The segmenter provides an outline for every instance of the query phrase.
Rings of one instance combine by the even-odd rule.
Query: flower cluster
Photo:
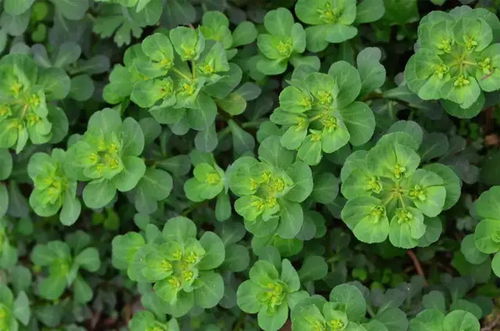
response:
[[[418,35],[418,48],[416,53],[411,57],[406,66],[405,77],[409,88],[425,100],[434,100],[443,99],[459,105],[462,110],[456,111],[459,117],[471,117],[478,113],[484,103],[484,92],[491,92],[500,89],[500,44],[498,38],[493,32],[493,28],[499,24],[498,19],[495,15],[484,9],[464,9],[455,9],[449,13],[439,11],[433,12],[423,18],[419,26]],[[472,110],[472,116],[466,114]],[[453,109],[449,104],[446,108]]]

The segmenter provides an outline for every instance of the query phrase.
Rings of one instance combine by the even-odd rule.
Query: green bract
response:
[[[326,302],[323,298],[314,297],[308,300],[305,300],[295,307],[292,313],[292,323],[294,331],[307,331],[311,330],[326,331],[355,330],[367,330],[366,324],[360,324],[365,322],[366,307],[366,303],[362,293],[358,288],[352,285],[343,284],[333,288],[330,294],[330,302]],[[384,325],[372,319],[372,327],[376,326],[378,331],[388,330]]]
[[[46,217],[54,215],[61,209],[60,218],[61,222],[66,225],[70,225],[74,223],[80,214],[81,206],[80,202],[76,197],[76,190],[77,184],[76,179],[68,176],[64,168],[67,161],[67,156],[66,152],[60,149],[53,149],[52,154],[38,153],[34,154],[30,159],[28,166],[28,173],[34,183],[34,189],[30,196],[30,205],[38,215]]]
[[[342,170],[342,193],[348,200],[342,211],[342,219],[348,226],[359,240],[369,243],[383,242],[389,235],[389,241],[395,246],[405,248],[411,248],[420,244],[419,240],[424,237],[427,228],[432,223],[441,221],[435,218],[442,210],[450,208],[456,201],[449,194],[460,190],[460,181],[451,169],[441,164],[436,163],[423,168],[419,168],[420,158],[416,150],[418,146],[410,135],[402,132],[386,134],[370,151],[358,151],[349,156]]]
[[[66,242],[57,240],[48,242],[47,244],[39,244],[32,249],[31,260],[38,268],[44,267],[45,272],[39,281],[38,286],[38,292],[41,297],[50,300],[55,300],[59,298],[67,288],[71,287],[74,297],[77,302],[84,303],[90,301],[93,295],[92,289],[79,270],[83,269],[92,272],[96,272],[100,266],[100,261],[99,254],[96,248],[92,247],[85,248],[85,242],[90,241],[88,237],[81,233],[76,233],[74,236],[75,240],[81,241],[72,250]]]
[[[265,260],[260,260],[255,263],[250,270],[249,275],[250,279],[245,281],[238,287],[237,296],[237,304],[245,313],[254,314],[258,313],[258,321],[259,327],[266,331],[271,330],[278,330],[284,325],[288,317],[289,309],[293,307],[300,299],[308,296],[305,291],[300,291],[300,281],[297,273],[289,261],[285,259],[281,264],[281,271],[279,272],[273,264]]]
[[[355,100],[361,91],[361,79],[357,70],[353,66],[343,61],[333,63],[327,74],[315,72],[291,80],[289,85],[279,95],[280,107],[274,110],[270,118],[275,123],[282,126],[285,131],[281,138],[281,143],[285,148],[298,151],[298,157],[309,165],[315,165],[319,163],[323,153],[333,153],[350,142],[354,145],[360,145],[366,143],[372,136],[375,126],[375,120],[372,112],[366,104]]]
[[[422,19],[418,31],[418,49],[406,65],[405,76],[408,87],[424,100],[434,100],[441,99],[446,100],[443,105],[454,116],[471,118],[482,109],[484,102],[483,92],[492,92],[500,89],[500,36],[497,31],[492,30],[499,24],[498,18],[484,9],[476,9],[464,8],[460,10],[456,9],[448,13],[437,11],[431,13]],[[458,104],[462,109],[455,109],[454,104]]]
[[[246,228],[256,236],[260,236],[275,233],[284,238],[293,238],[299,231],[303,223],[303,212],[300,202],[304,201],[310,194],[313,186],[311,169],[301,161],[293,161],[293,153],[285,150],[280,146],[279,137],[273,136],[263,141],[259,148],[259,160],[248,156],[242,157],[235,161],[228,170],[229,189],[239,197],[234,203],[235,211],[244,218]]]
[[[83,190],[83,199],[86,205],[91,208],[100,208],[109,203],[116,196],[116,190],[127,192],[134,188],[144,174],[146,169],[143,159],[137,156],[142,152],[144,144],[144,137],[141,127],[133,118],[127,118],[122,121],[118,112],[111,109],[106,109],[93,114],[89,121],[88,129],[83,136],[75,138],[78,140],[69,148],[70,165],[68,169],[80,180],[89,182]]]
[[[283,73],[287,68],[289,61],[298,61],[301,53],[304,52],[306,44],[306,35],[301,23],[295,23],[292,13],[287,9],[283,8],[279,8],[268,12],[264,18],[264,25],[267,33],[259,34],[257,42],[261,55],[257,62],[257,69],[265,75],[275,75]]]
[[[53,132],[57,130],[67,131],[67,116],[58,108],[47,102],[64,98],[69,93],[69,79],[65,72],[58,68],[40,69],[28,55],[13,55],[4,56],[0,61],[0,148],[15,148],[17,153],[21,152],[29,140],[34,144],[46,143],[50,141],[56,142],[64,137],[53,136]]]
[[[214,270],[223,263],[225,256],[225,247],[221,239],[214,232],[205,232],[198,241],[196,237],[196,225],[186,217],[176,217],[167,221],[161,232],[154,226],[148,229],[145,239],[140,233],[132,232],[113,238],[113,263],[115,267],[126,270],[129,278],[139,283],[154,283],[154,294],[161,300],[163,308],[168,313],[178,317],[187,314],[193,307],[212,308],[218,304],[224,293],[224,285],[223,280],[219,273]]]

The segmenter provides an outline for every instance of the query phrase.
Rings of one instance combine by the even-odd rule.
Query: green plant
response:
[[[447,13],[436,11],[423,18],[419,25],[418,36],[419,48],[409,61],[405,70],[405,76],[409,88],[425,100],[443,99],[449,101],[444,103],[445,109],[453,115],[461,117],[472,117],[480,111],[484,102],[483,92],[491,92],[500,89],[500,82],[497,69],[500,64],[499,52],[500,48],[498,30],[493,31],[500,23],[497,17],[485,9],[473,9],[462,7]],[[458,104],[462,110],[453,108],[453,104]]]
[[[343,183],[342,188],[342,193],[348,200],[342,211],[342,219],[348,226],[359,240],[370,243],[381,242],[387,239],[395,246],[405,248],[412,248],[418,245],[425,245],[425,240],[418,242],[425,235],[427,226],[431,223],[440,221],[437,217],[443,210],[452,207],[460,190],[460,180],[451,169],[441,164],[432,164],[423,168],[419,168],[420,158],[416,150],[419,144],[409,135],[403,132],[394,132],[386,135],[373,147],[368,151],[357,151],[349,156],[342,170]]]
[[[231,331],[275,330],[284,331],[467,331],[496,330],[499,325],[500,227],[500,120],[500,0],[298,0],[294,1],[212,0],[0,0],[0,331],[34,330]]]

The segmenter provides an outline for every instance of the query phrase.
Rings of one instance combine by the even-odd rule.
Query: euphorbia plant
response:
[[[436,100],[443,99],[445,108],[453,115],[460,117],[473,117],[479,112],[484,104],[484,92],[491,92],[500,89],[500,77],[497,69],[500,65],[500,38],[494,28],[499,25],[498,17],[483,9],[472,9],[464,7],[455,9],[448,13],[437,11],[433,12],[422,19],[418,31],[418,49],[406,65],[405,78],[409,88],[425,100]]]
[[[375,146],[368,151],[358,151],[350,155],[342,171],[342,193],[348,200],[342,211],[342,218],[358,239],[367,243],[384,242],[389,236],[389,241],[395,246],[405,248],[411,248],[419,245],[419,239],[423,237],[428,223],[440,221],[434,217],[439,215],[443,209],[450,208],[456,201],[450,193],[455,192],[460,189],[460,182],[454,171],[441,164],[435,164],[420,168],[420,157],[416,151],[419,145],[409,134],[402,132],[395,132],[383,136]]]
[[[345,62],[341,61],[333,64],[327,74],[316,72],[292,76],[291,86],[286,87],[279,95],[280,107],[274,110],[270,118],[275,123],[282,126],[286,130],[281,138],[281,143],[285,148],[298,151],[298,157],[309,165],[316,165],[321,161],[323,153],[333,153],[350,142],[354,145],[360,145],[365,143],[371,138],[375,125],[375,120],[371,109],[363,102],[355,101],[361,90],[361,78],[356,68]]]
[[[303,222],[303,212],[300,202],[304,201],[311,193],[313,184],[311,170],[304,162],[293,160],[293,152],[285,150],[280,144],[279,137],[273,136],[264,139],[259,148],[259,159],[246,156],[237,159],[228,169],[227,174],[231,191],[239,197],[234,203],[235,211],[244,218],[246,228],[256,236],[260,236],[275,232],[285,238],[293,238],[299,231]]]
[[[154,291],[168,313],[178,317],[187,314],[193,307],[210,308],[215,307],[222,298],[224,291],[223,279],[216,270],[224,261],[225,253],[224,243],[215,233],[207,231],[198,239],[196,238],[197,232],[196,226],[190,219],[183,217],[176,217],[167,221],[161,232],[155,227],[151,225],[146,233],[146,240],[140,233],[132,232],[118,236],[113,241],[113,264],[118,268],[126,270],[129,278],[140,283],[154,283]]]
[[[281,328],[287,320],[289,309],[293,309],[295,304],[302,299],[308,296],[307,292],[300,290],[300,281],[296,271],[289,261],[285,259],[282,261],[280,271],[270,262],[263,260],[257,261],[252,267],[249,272],[249,279],[242,283],[239,287],[237,293],[237,299],[238,305],[244,312],[252,314],[258,313],[258,324],[264,330],[268,331],[277,330]]]
[[[62,99],[69,93],[69,78],[63,70],[58,68],[39,68],[35,62],[27,55],[12,55],[3,57],[0,61],[0,148],[15,148],[17,153],[21,152],[29,140],[34,144],[43,144],[51,141],[55,143],[62,139],[67,129],[67,119],[65,113],[60,109],[48,103],[49,101]],[[54,132],[59,132],[59,135],[54,135]]]
[[[110,109],[106,109],[92,114],[87,130],[84,135],[76,137],[68,152],[70,163],[66,168],[69,173],[82,181],[88,182],[83,191],[83,200],[88,207],[95,208],[103,207],[115,197],[116,191],[127,192],[134,188],[144,174],[146,169],[143,159],[139,157],[144,147],[144,136],[141,128],[137,122],[131,118],[122,119],[117,111]]]

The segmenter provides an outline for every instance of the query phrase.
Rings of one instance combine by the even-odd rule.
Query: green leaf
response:
[[[169,219],[165,225],[162,231],[162,236],[168,241],[175,241],[184,242],[191,238],[195,238],[197,231],[196,225],[189,219],[185,217],[180,216]]]
[[[354,102],[345,108],[341,109],[340,112],[350,135],[350,143],[356,146],[364,144],[372,137],[375,127],[375,118],[371,109],[364,102]]]
[[[3,7],[6,13],[10,15],[15,16],[20,15],[27,11],[32,5],[34,2],[34,0],[22,0],[18,1],[14,0],[5,0]]]
[[[18,295],[14,302],[13,309],[13,313],[17,320],[18,319],[23,325],[28,325],[30,318],[31,314],[29,298],[28,297],[24,291],[21,291]]]
[[[340,304],[343,306],[349,320],[355,321],[359,321],[363,319],[366,313],[366,302],[364,297],[360,290],[356,287],[351,285],[345,284],[334,287],[330,293],[329,297],[331,302]]]
[[[340,214],[342,219],[355,235],[358,240],[369,243],[375,243],[384,241],[387,237],[389,233],[389,221],[386,214],[385,208],[381,205],[381,201],[373,197],[360,197],[348,201]]]
[[[462,239],[461,246],[461,251],[467,261],[473,264],[481,264],[487,259],[488,255],[483,253],[476,248],[475,243],[474,235],[470,234],[466,236]]]
[[[205,250],[205,254],[202,260],[199,262],[198,267],[201,270],[209,270],[214,269],[221,265],[224,261],[225,257],[225,248],[223,243],[219,236],[212,232],[205,232],[200,239],[201,244]]]
[[[322,256],[310,255],[305,258],[301,268],[298,272],[301,281],[304,282],[313,281],[322,279],[327,276],[328,270],[328,265],[325,260]]]
[[[257,313],[260,309],[261,304],[258,300],[256,294],[260,290],[258,285],[251,280],[247,280],[242,283],[238,288],[237,293],[237,304],[240,309],[247,313],[252,314]]]
[[[78,254],[75,259],[75,263],[79,264],[81,267],[91,272],[94,272],[98,270],[100,266],[100,261],[99,254],[96,248],[90,247],[88,247]]]
[[[497,277],[500,277],[500,252],[499,252],[494,255],[494,256],[491,263],[492,269],[494,273]]]
[[[360,93],[361,89],[361,80],[359,72],[350,64],[344,61],[338,61],[333,64],[329,69],[328,74],[332,76],[337,84],[339,89],[339,92],[337,98],[337,104],[339,108],[343,108],[347,106],[353,102]]]
[[[196,288],[194,292],[195,300],[197,306],[207,309],[216,306],[222,298],[224,294],[224,282],[222,277],[217,273],[210,271],[205,271],[200,273],[199,278],[195,281],[196,285],[195,284]]]
[[[133,259],[138,250],[145,245],[145,241],[143,237],[139,234],[134,232],[130,232],[123,235],[119,235],[115,237],[112,241],[112,262],[113,266],[119,269],[126,269]]]
[[[101,208],[105,206],[112,201],[116,194],[116,189],[110,181],[105,180],[101,181],[92,181],[86,185],[83,191],[83,199],[86,205],[90,208],[96,209]]]
[[[383,16],[385,12],[384,1],[382,0],[363,0],[357,4],[356,9],[356,19],[355,23],[367,23],[374,22],[378,20]]]
[[[123,162],[124,168],[117,176],[113,177],[111,181],[116,188],[117,189],[122,192],[126,192],[131,190],[136,187],[138,183],[141,179],[145,173],[146,167],[143,159],[133,156],[128,156],[123,158]]]
[[[285,323],[288,317],[288,313],[289,309],[287,304],[283,304],[277,307],[277,311],[270,313],[265,309],[261,309],[258,313],[258,323],[259,327],[266,331],[277,330],[281,328]]]
[[[362,50],[358,55],[356,61],[362,84],[360,95],[363,96],[372,91],[380,87],[384,84],[386,76],[386,71],[384,67],[380,62],[382,54],[379,48],[370,47]],[[382,0],[364,0],[362,4],[369,2],[379,2],[378,6],[383,5]]]
[[[71,20],[78,20],[82,19],[86,12],[89,6],[88,0],[51,0],[55,5],[57,10],[61,12],[64,17]]]
[[[301,228],[303,223],[303,211],[301,206],[299,203],[289,202],[283,199],[280,203],[280,223],[277,230],[277,234],[285,239],[289,239],[293,238],[297,235]]]
[[[455,310],[446,315],[444,319],[443,327],[443,331],[478,331],[480,328],[480,324],[476,317],[470,313],[462,310]]]
[[[255,26],[252,22],[248,21],[243,21],[237,25],[232,34],[233,41],[232,43],[232,47],[236,47],[246,45],[251,43],[255,41],[257,37],[258,32]]]

